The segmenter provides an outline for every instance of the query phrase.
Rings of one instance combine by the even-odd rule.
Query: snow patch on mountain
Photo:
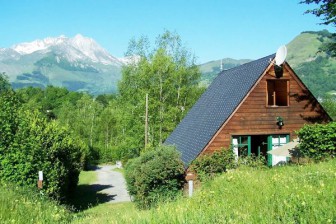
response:
[[[63,43],[67,38],[66,37],[62,35],[62,36],[54,38],[53,37],[49,37],[42,40],[37,40],[30,42],[26,42],[18,44],[13,46],[12,49],[19,53],[23,55],[32,53],[40,50],[44,50],[52,46],[57,45]]]
[[[10,48],[21,55],[25,55],[30,54],[37,52],[45,53],[48,52],[55,52],[59,61],[59,57],[65,58],[71,62],[86,61],[96,63],[100,63],[106,65],[113,65],[120,66],[125,64],[124,60],[120,60],[109,53],[91,38],[85,37],[78,33],[75,37],[69,38],[63,35],[56,37],[49,37],[42,40],[36,40],[31,42],[27,42],[15,45]]]

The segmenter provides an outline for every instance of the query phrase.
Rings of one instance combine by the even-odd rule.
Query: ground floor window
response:
[[[288,138],[287,136],[289,135],[272,135],[272,149],[278,148],[278,147],[283,145],[287,143],[288,142]]]
[[[250,155],[251,151],[251,136],[233,136],[232,141],[233,148],[236,155],[237,156],[246,156]]]
[[[252,155],[257,156],[264,156],[267,162],[270,166],[277,162],[277,160],[283,160],[283,158],[278,158],[273,155],[274,159],[272,159],[272,155],[268,154],[267,152],[289,142],[289,134],[273,134],[271,135],[236,135],[232,136],[232,147],[233,151],[237,158],[243,156],[248,156]]]

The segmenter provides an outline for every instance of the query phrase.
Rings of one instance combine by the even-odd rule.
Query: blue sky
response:
[[[114,56],[122,57],[126,51],[130,38],[138,38],[143,35],[148,36],[152,41],[165,30],[175,31],[181,36],[182,40],[187,46],[198,58],[198,64],[226,57],[256,59],[274,53],[280,45],[286,44],[303,31],[316,31],[324,29],[334,32],[333,28],[319,25],[320,19],[303,13],[310,6],[299,4],[299,0],[164,0],[118,0],[18,0],[0,0],[1,15],[0,24],[1,29],[0,48],[9,47],[16,43],[32,41],[36,39],[42,39],[49,36],[54,37],[62,35],[72,37],[78,33],[94,39]]]

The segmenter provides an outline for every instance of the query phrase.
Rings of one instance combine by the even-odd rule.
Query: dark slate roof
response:
[[[223,71],[220,73],[191,109],[185,117],[168,138],[166,139],[165,144],[170,145],[175,145],[182,155],[182,160],[187,167],[201,152],[218,130],[229,117],[247,94],[268,66],[271,59],[275,58],[275,54],[253,61],[231,69]]]

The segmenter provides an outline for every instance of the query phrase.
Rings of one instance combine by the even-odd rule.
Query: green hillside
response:
[[[213,79],[217,76],[221,69],[221,63],[222,65],[224,70],[225,70],[241,65],[250,61],[252,60],[246,59],[237,60],[230,58],[223,58],[225,59],[221,59],[208,62],[200,65],[200,70],[202,74],[201,79],[201,84],[207,86],[210,84]]]
[[[313,93],[317,97],[323,97],[327,93],[331,94],[336,91],[336,59],[330,57],[326,54],[320,51],[320,47],[325,43],[329,41],[331,34],[326,30],[318,32],[303,32],[293,40],[287,45],[288,49],[288,55],[287,60],[292,67],[298,75]]]
[[[286,45],[288,50],[287,61],[297,74],[313,93],[317,97],[322,97],[327,93],[334,94],[336,90],[336,59],[330,57],[319,50],[322,45],[330,40],[331,34],[326,30],[316,32],[310,32],[312,31],[303,32]],[[217,76],[220,70],[220,66],[221,60],[213,61],[200,65],[200,67],[202,74],[202,82],[208,84]],[[246,60],[223,59],[224,69],[228,69],[247,62],[250,60]]]

